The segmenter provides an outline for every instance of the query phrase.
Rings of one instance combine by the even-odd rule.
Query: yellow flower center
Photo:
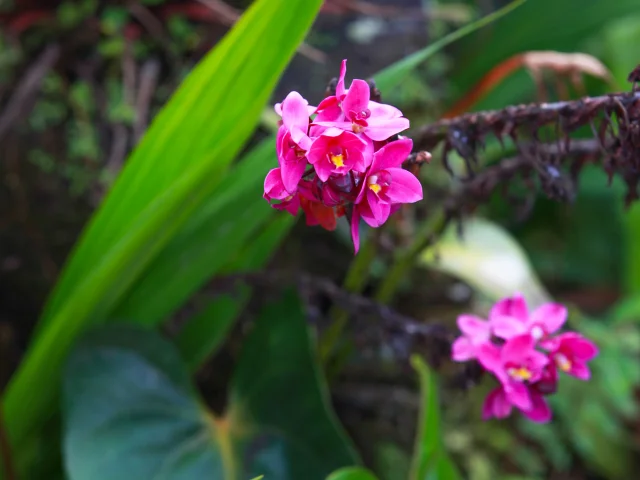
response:
[[[559,369],[565,372],[567,372],[571,369],[572,365],[571,361],[570,361],[565,355],[557,353],[554,358],[557,365]]]
[[[293,196],[291,195],[288,196],[282,201],[287,202],[291,200],[292,200]]]
[[[342,154],[334,155],[332,154],[330,157],[331,162],[333,163],[335,167],[343,167],[344,165],[344,157]]]
[[[371,184],[370,186],[369,184],[369,189],[373,191],[376,195],[377,194],[380,192],[381,189],[381,186],[377,184]]]
[[[532,378],[532,373],[527,369],[523,367],[519,367],[521,368],[512,368],[508,369],[508,374],[513,378],[520,381],[524,381],[528,380]]]
[[[364,129],[364,127],[355,123],[352,123],[352,131],[357,134],[362,132]]]

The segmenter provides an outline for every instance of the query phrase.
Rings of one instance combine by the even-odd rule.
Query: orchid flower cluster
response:
[[[320,225],[328,230],[335,230],[338,219],[350,210],[351,232],[356,254],[359,247],[359,229],[360,217],[373,228],[379,227],[404,203],[415,203],[423,198],[421,183],[413,174],[400,168],[412,150],[412,141],[407,138],[389,139],[409,127],[409,120],[403,117],[401,111],[392,106],[372,101],[369,83],[355,78],[349,88],[345,90],[346,60],[343,60],[335,94],[327,97],[316,107],[312,106],[296,91],[289,93],[282,103],[275,105],[275,111],[281,118],[276,144],[279,167],[269,171],[264,183],[264,196],[276,209],[285,210],[295,216],[302,207],[308,225]]]
[[[532,421],[543,423],[551,419],[552,414],[545,397],[557,391],[558,370],[582,380],[588,380],[591,373],[586,363],[598,354],[597,345],[575,332],[557,333],[567,320],[567,308],[557,303],[546,303],[529,313],[524,297],[518,293],[495,304],[489,313],[487,321],[471,315],[462,315],[456,320],[463,335],[456,340],[452,347],[453,360],[461,362],[475,359],[499,381],[499,386],[489,393],[483,407],[483,418],[505,418],[510,415],[514,406]]]

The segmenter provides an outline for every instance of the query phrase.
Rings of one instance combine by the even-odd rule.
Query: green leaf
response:
[[[582,0],[537,0],[528,2],[508,16],[493,23],[489,29],[476,32],[462,40],[456,47],[458,53],[455,66],[449,77],[456,91],[466,92],[485,74],[492,68],[513,55],[528,51],[554,50],[564,52],[580,52],[591,53],[585,48],[585,40],[597,35],[594,44],[600,46],[604,43],[599,33],[603,28],[609,26],[613,20],[625,18],[638,12],[637,0],[620,0],[610,3],[595,1],[586,2]],[[475,105],[474,110],[502,108],[508,105],[533,100],[534,84],[526,73],[522,72],[517,78],[510,78],[503,82],[501,86]],[[634,68],[633,64],[628,66],[627,72]],[[545,31],[544,35],[539,34],[541,30]]]
[[[194,316],[189,319],[176,338],[176,342],[185,360],[192,369],[196,369],[200,365],[219,347],[237,317],[249,301],[251,294],[251,288],[242,285],[235,293],[222,295],[215,299]],[[242,250],[236,258],[226,264],[222,271],[231,272],[239,272],[256,270],[264,266],[270,257],[273,251],[289,231],[294,222],[294,218],[288,215],[279,215]]]
[[[421,480],[426,478],[430,469],[434,467],[436,458],[441,447],[441,439],[437,385],[435,377],[431,372],[421,357],[414,355],[411,359],[411,364],[419,377],[422,403],[414,449],[414,454],[409,479],[414,480]]]
[[[322,2],[318,0],[291,3],[287,0],[257,0],[245,13],[231,31],[191,73],[156,119],[142,141],[132,155],[105,201],[82,235],[48,303],[28,353],[4,396],[3,406],[8,434],[17,449],[24,438],[53,411],[62,361],[77,335],[93,323],[104,321],[145,271],[148,266],[221,182],[228,166],[253,131],[278,78],[310,26]]]
[[[360,467],[345,467],[334,472],[328,476],[326,480],[377,480],[374,474],[368,470]]]
[[[502,8],[445,36],[424,48],[387,67],[374,76],[377,86],[382,92],[389,91],[398,86],[410,73],[415,68],[448,45],[465,36],[493,22],[507,14],[524,3],[527,0],[515,0]]]
[[[450,459],[444,449],[441,431],[437,381],[435,376],[420,356],[414,354],[411,358],[411,365],[419,376],[422,404],[414,449],[414,453],[409,478],[413,480],[457,480],[461,477],[456,467]]]
[[[227,415],[232,424],[244,426],[243,430],[250,430],[250,424],[256,422],[264,432],[255,431],[253,438],[257,441],[251,448],[255,459],[255,467],[267,478],[288,480],[324,478],[331,472],[340,467],[359,463],[356,453],[330,408],[328,390],[319,368],[300,302],[294,293],[288,291],[283,299],[265,309],[255,323],[254,329],[245,342],[230,388],[230,408]],[[273,455],[281,451],[287,452],[287,456],[292,462],[286,467],[273,461]]]
[[[122,326],[101,329],[91,333],[79,344],[70,357],[66,370],[63,389],[64,439],[65,466],[70,479],[115,479],[170,478],[175,480],[198,478],[224,478],[223,450],[215,445],[213,422],[197,400],[190,384],[188,374],[173,346],[156,333],[133,327]]]
[[[323,479],[336,468],[357,463],[357,458],[330,409],[326,389],[311,351],[311,342],[300,304],[294,294],[288,294],[283,300],[265,309],[246,341],[231,382],[228,409],[224,416],[217,418],[207,412],[190,383],[187,369],[174,346],[155,332],[138,326],[116,325],[101,327],[87,335],[71,355],[65,372],[63,395],[65,463],[70,480],[91,478],[92,480],[158,478],[176,479],[215,478],[238,480],[260,476],[282,480]]]
[[[423,252],[419,260],[424,265],[447,273],[463,280],[493,301],[520,291],[532,307],[545,302],[549,297],[532,268],[526,254],[514,238],[500,226],[489,221],[473,217],[462,224],[462,235],[459,235],[456,226],[449,227],[438,241]]]
[[[270,138],[251,150],[225,177],[225,181],[201,206],[191,217],[187,223],[162,252],[147,268],[144,274],[123,299],[114,313],[114,317],[143,324],[154,324],[170,315],[186,301],[190,295],[238,254],[247,242],[253,243],[260,229],[271,219],[282,214],[271,208],[262,197],[265,172],[275,163],[275,140]],[[149,298],[154,298],[154,302],[149,302]]]

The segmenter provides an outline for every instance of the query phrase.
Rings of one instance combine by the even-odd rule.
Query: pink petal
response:
[[[548,303],[539,307],[532,312],[528,320],[529,325],[542,325],[546,333],[549,334],[553,333],[559,330],[566,321],[568,312],[566,307],[560,304],[554,303]]]
[[[360,241],[359,236],[359,228],[360,218],[359,209],[358,205],[354,205],[351,221],[351,234],[355,252],[353,253],[357,254],[358,253]]]
[[[492,313],[490,316],[490,322],[494,335],[503,339],[509,339],[513,337],[527,332],[527,328],[523,322],[511,316],[499,315]]]
[[[532,407],[531,400],[528,387],[524,384],[516,381],[511,381],[505,386],[505,391],[508,401],[517,407],[522,410],[528,410]]]
[[[585,381],[590,379],[591,373],[587,365],[579,360],[574,359],[572,363],[571,367],[567,373],[577,378]]]
[[[290,195],[286,190],[283,183],[280,168],[276,168],[269,171],[265,179],[264,186],[264,197],[268,200],[274,199],[277,200],[281,200]]]
[[[487,397],[484,403],[483,408],[482,419],[487,420],[493,417],[500,418],[507,418],[511,413],[512,409],[512,405],[507,399],[503,388],[500,386],[490,392]]]
[[[361,217],[367,224],[373,228],[377,228],[381,225],[376,219],[371,211],[369,204],[365,201],[358,204],[358,209]]]
[[[500,356],[500,349],[494,345],[490,343],[484,343],[478,347],[477,352],[477,356],[478,360],[485,369],[494,373],[502,372],[502,364]]]
[[[452,360],[459,362],[467,361],[476,358],[476,348],[471,342],[468,338],[463,336],[455,340],[452,345]]]
[[[484,320],[476,316],[465,314],[458,316],[457,323],[460,330],[467,336],[483,340],[487,340],[490,335],[489,324]]]
[[[398,168],[390,168],[386,170],[392,175],[391,183],[386,192],[387,197],[394,203],[414,203],[423,199],[422,185],[415,175],[408,171]]]
[[[527,366],[532,373],[532,378],[529,380],[532,382],[539,380],[545,374],[545,368],[549,362],[548,356],[544,354],[535,350],[532,350],[529,355]]]
[[[520,364],[525,362],[532,351],[534,344],[534,340],[532,336],[528,334],[524,334],[512,338],[507,341],[502,348],[501,356],[503,364],[510,363]]]
[[[397,108],[387,104],[377,103],[379,102],[369,101],[368,108],[371,113],[371,118],[381,117],[388,120],[393,118],[402,117],[402,112]]]
[[[352,131],[352,122],[347,122],[343,120],[339,121],[315,121],[311,124],[314,125],[328,127],[333,127],[338,128],[345,131]]]
[[[306,134],[309,124],[308,103],[298,92],[292,91],[286,97],[282,104],[282,113],[283,125],[289,129],[296,127]]]
[[[347,60],[343,59],[340,70],[339,77],[336,87],[336,97],[339,99],[344,96],[345,92],[345,81],[344,81],[346,73],[346,68]]]
[[[390,204],[383,202],[369,189],[367,189],[367,195],[366,193],[367,202],[374,217],[379,226],[380,225],[384,224],[387,220],[390,214]]]
[[[339,104],[339,100],[335,96],[325,97],[316,109],[317,116],[314,119],[314,123],[323,122],[329,122],[344,121],[344,115]]]
[[[374,141],[383,141],[409,128],[410,124],[409,120],[403,117],[389,119],[373,118],[368,119],[368,125],[364,131],[364,134]]]
[[[372,174],[385,169],[400,167],[410,153],[413,145],[412,140],[407,138],[394,141],[387,144],[374,154],[371,169]]]
[[[524,415],[531,420],[537,423],[546,423],[550,421],[552,416],[551,410],[547,402],[541,394],[530,390],[531,409],[522,411]]]
[[[304,174],[307,165],[307,161],[306,157],[298,158],[294,152],[290,152],[282,163],[281,168],[282,179],[285,188],[288,192],[293,193],[297,190],[298,184]]]
[[[296,144],[302,149],[306,151],[310,148],[312,142],[310,138],[306,135],[306,129],[304,132],[296,126],[295,126],[290,129],[291,140]]]
[[[283,158],[285,151],[285,138],[288,137],[288,132],[287,128],[282,125],[278,129],[276,139],[276,151],[279,161]]]
[[[519,293],[499,301],[494,306],[490,312],[489,317],[490,321],[493,315],[504,315],[513,317],[524,322],[526,322],[528,318],[528,311],[525,298]]]
[[[279,210],[285,210],[293,216],[297,216],[300,206],[300,202],[299,195],[295,194],[289,201],[285,201],[281,203],[276,205],[271,205],[275,208]]]
[[[342,103],[343,112],[348,116],[350,111],[351,112],[359,113],[369,108],[368,107],[370,96],[370,88],[367,82],[359,79],[353,80],[349,89]]]
[[[561,343],[561,350],[570,352],[571,356],[584,361],[592,360],[599,352],[597,347],[594,343],[577,333],[570,332],[557,336]]]

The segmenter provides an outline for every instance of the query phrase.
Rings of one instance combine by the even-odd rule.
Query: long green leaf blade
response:
[[[286,0],[257,0],[220,44],[202,62],[188,78],[153,124],[145,138],[133,154],[118,181],[84,233],[46,309],[36,339],[22,365],[12,380],[3,400],[3,406],[8,434],[18,450],[22,440],[55,409],[62,360],[76,336],[90,324],[104,320],[135,281],[221,180],[227,167],[252,132],[281,73],[310,26],[322,1],[290,2]]]
[[[446,46],[467,35],[493,22],[523,4],[527,0],[515,0],[493,13],[467,25],[441,38],[432,44],[408,56],[386,68],[374,76],[377,86],[383,93],[392,89],[402,82],[406,75],[423,62]]]

